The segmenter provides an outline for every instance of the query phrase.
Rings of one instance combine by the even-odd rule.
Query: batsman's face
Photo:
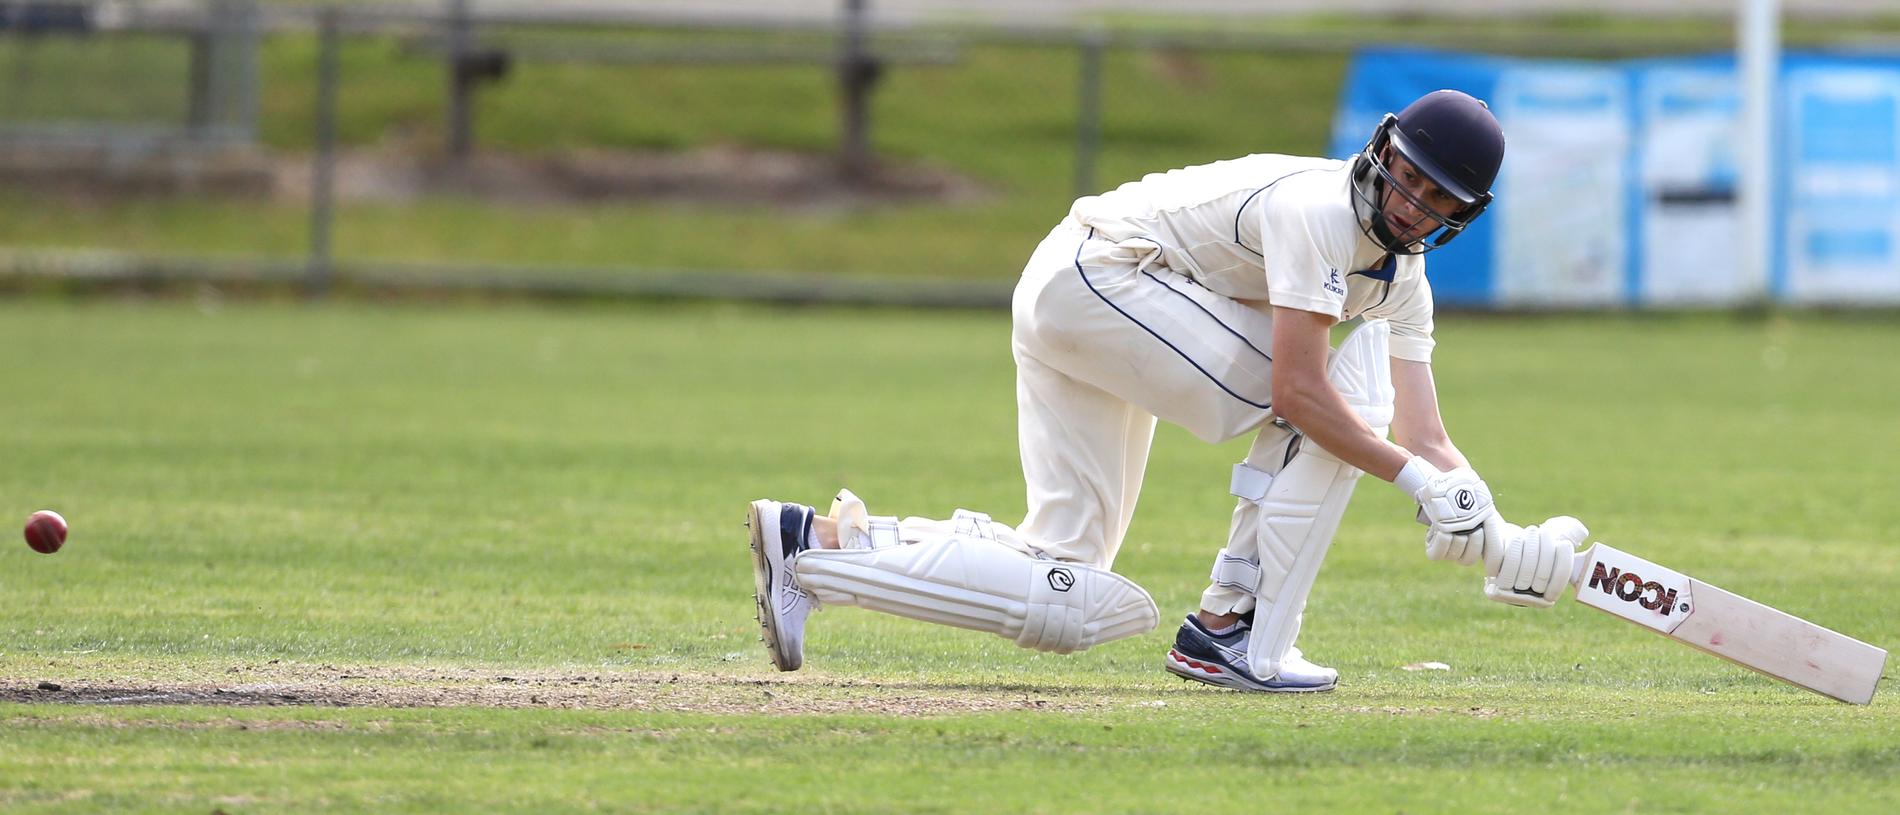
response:
[[[1431,180],[1395,150],[1388,147],[1384,158],[1396,184],[1389,184],[1384,193],[1383,212],[1388,230],[1402,242],[1409,243],[1421,240],[1441,226],[1443,221],[1451,219],[1463,208],[1462,202]]]

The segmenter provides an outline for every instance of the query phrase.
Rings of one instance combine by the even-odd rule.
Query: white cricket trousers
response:
[[[1160,247],[1147,239],[1108,240],[1067,219],[1047,236],[1030,258],[1014,294],[1012,345],[1016,364],[1020,454],[1027,487],[1027,516],[1015,531],[1034,554],[1109,568],[1120,548],[1137,503],[1157,418],[1179,425],[1205,441],[1219,442],[1257,431],[1270,419],[1272,321],[1268,303],[1240,301],[1207,290],[1185,275],[1162,267]]]

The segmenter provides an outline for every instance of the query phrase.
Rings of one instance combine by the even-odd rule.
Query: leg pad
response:
[[[1137,584],[1110,571],[1076,563],[1036,559],[992,540],[952,535],[939,540],[868,550],[809,550],[793,561],[799,585],[828,605],[850,605],[930,622],[997,634],[1031,649],[1068,653],[1152,630],[1160,617],[1150,595]]]

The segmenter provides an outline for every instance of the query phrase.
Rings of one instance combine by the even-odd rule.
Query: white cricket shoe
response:
[[[1212,685],[1245,691],[1278,693],[1321,692],[1333,690],[1337,686],[1338,674],[1334,669],[1317,665],[1305,659],[1297,647],[1290,648],[1273,677],[1256,677],[1250,669],[1247,653],[1250,627],[1244,625],[1224,635],[1213,635],[1194,614],[1189,614],[1178,633],[1175,645],[1167,655],[1163,665],[1168,671],[1184,678]]]
[[[762,631],[761,637],[775,666],[782,671],[794,671],[802,666],[805,623],[815,603],[796,582],[793,566],[795,555],[813,546],[811,527],[815,512],[809,506],[757,499],[750,504],[747,524],[750,531],[750,548],[755,568],[755,578],[757,615]]]

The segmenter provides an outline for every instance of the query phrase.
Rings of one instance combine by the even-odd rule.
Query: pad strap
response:
[[[867,535],[859,537],[859,540],[868,540],[870,549],[901,545],[903,542],[901,538],[899,520],[893,516],[867,516]]]
[[[1227,549],[1223,548],[1218,554],[1209,578],[1216,585],[1249,595],[1255,594],[1260,583],[1261,574],[1259,564],[1253,559],[1230,555]]]
[[[990,516],[984,513],[958,508],[953,514],[951,519],[956,533],[963,535],[994,541],[999,540]]]
[[[869,516],[863,501],[848,489],[842,489],[834,498],[829,516],[838,524],[838,537],[841,550],[868,550],[900,545],[903,543],[898,518],[891,516]]]
[[[1255,468],[1244,462],[1234,465],[1230,486],[1230,493],[1239,498],[1258,504],[1265,496],[1273,480],[1273,475]]]

